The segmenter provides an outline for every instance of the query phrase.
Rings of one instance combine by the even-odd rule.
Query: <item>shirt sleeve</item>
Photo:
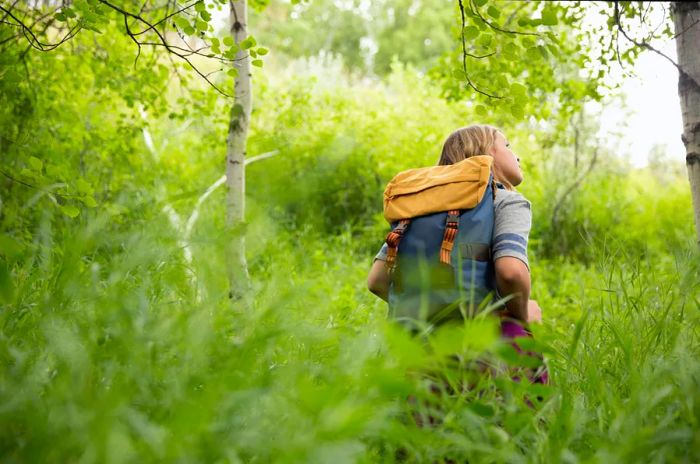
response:
[[[387,257],[388,250],[388,246],[385,241],[381,248],[374,258],[374,260],[379,260],[386,261]]]
[[[498,190],[494,212],[494,230],[492,244],[492,254],[494,260],[503,257],[514,257],[524,262],[529,267],[527,252],[528,238],[531,227],[532,216],[530,202],[517,192]]]

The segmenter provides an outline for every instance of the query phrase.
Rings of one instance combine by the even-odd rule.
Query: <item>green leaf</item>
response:
[[[529,18],[520,18],[517,23],[519,25],[517,26],[524,27],[530,25],[530,21]]]
[[[39,159],[33,156],[31,156],[28,161],[29,164],[31,168],[35,171],[41,171],[43,166],[43,162]]]
[[[62,178],[62,172],[60,168],[59,167],[52,164],[48,164],[45,169],[46,169],[46,174],[51,177],[57,179]]]
[[[68,19],[67,18],[66,15],[62,12],[60,12],[56,14],[55,13],[54,17],[57,21],[64,22]]]
[[[526,95],[527,91],[527,87],[521,84],[517,83],[513,83],[510,87],[510,93],[513,95]]]
[[[234,40],[231,36],[227,36],[223,38],[223,44],[230,47],[234,45]]]
[[[204,1],[199,1],[201,2],[197,2],[194,7],[197,12],[199,12],[206,11],[206,7]]]
[[[535,41],[532,38],[528,37],[523,37],[521,41],[523,47],[526,48],[530,48],[534,46],[535,45]]]
[[[480,32],[478,28],[474,26],[468,26],[464,28],[464,36],[465,40],[472,40],[476,38],[479,34]]]
[[[227,72],[228,75],[234,77],[234,78],[238,77],[238,70],[235,68],[230,68]]]
[[[212,46],[220,46],[221,41],[217,37],[213,37],[210,39],[211,41]]]
[[[252,48],[255,44],[251,37],[247,37],[249,38],[244,39],[240,44],[241,49],[246,50]]]
[[[526,57],[531,60],[538,60],[541,56],[541,55],[537,47],[531,47],[526,50]]]
[[[194,35],[196,31],[195,30],[191,25],[186,26],[183,31],[185,35]]]
[[[256,50],[258,55],[263,56],[267,54],[268,54],[268,49],[263,47],[260,47]]]
[[[72,205],[65,205],[61,206],[61,211],[68,216],[72,218],[76,217],[80,214],[80,210],[76,207]]]
[[[424,346],[417,338],[410,335],[407,330],[400,327],[392,326],[387,326],[384,334],[387,345],[389,355],[397,361],[402,367],[415,366],[420,366],[426,363],[428,357]]]
[[[84,205],[88,207],[93,208],[97,206],[97,202],[96,201],[92,196],[88,195],[89,196],[86,196],[81,199]]]
[[[492,17],[492,18],[497,19],[500,17],[500,12],[495,6],[491,5],[490,5],[487,10],[487,14]]]
[[[191,25],[188,19],[183,16],[179,15],[174,18],[174,22],[175,22],[177,26],[184,30],[185,29],[189,27],[191,27]]]
[[[473,401],[468,404],[468,408],[478,415],[484,417],[492,417],[495,413],[494,408],[486,403],[478,401]]]
[[[199,19],[197,19],[196,22],[196,28],[200,31],[204,32],[208,30],[209,25],[206,21]]]
[[[259,59],[256,59],[251,62],[252,65],[258,67],[263,67],[263,61]]]
[[[487,108],[483,105],[477,105],[475,109],[475,111],[478,115],[483,116],[485,116],[487,113]]]
[[[512,59],[517,57],[519,52],[520,52],[520,47],[514,43],[510,42],[506,44],[503,47],[502,51],[504,56],[509,59]]]
[[[488,0],[474,0],[474,3],[478,6],[480,7],[485,5],[486,4]]]
[[[491,43],[493,38],[493,34],[485,32],[482,32],[476,41],[476,42],[479,46],[486,47],[490,46]]]
[[[87,21],[82,21],[81,24],[83,28],[87,29],[99,34],[102,34],[102,31],[96,27],[96,26],[91,23]]]
[[[542,24],[545,25],[549,26],[553,26],[558,24],[558,22],[555,11],[549,8],[545,8],[543,11],[542,16]]]
[[[93,190],[89,183],[87,183],[84,179],[80,178],[76,181],[76,188],[79,193],[84,194],[88,194],[92,193]]]
[[[519,103],[514,103],[510,108],[511,113],[515,119],[522,119],[524,116],[524,110],[523,106],[518,104]]]
[[[210,13],[206,11],[202,11],[201,13],[200,11],[200,15],[202,19],[202,20],[207,21],[207,22],[211,20],[211,15]]]

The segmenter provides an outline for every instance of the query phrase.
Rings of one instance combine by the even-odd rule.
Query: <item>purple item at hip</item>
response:
[[[501,334],[504,339],[512,339],[511,345],[516,349],[519,354],[523,354],[523,351],[515,339],[522,337],[532,337],[531,333],[519,323],[515,321],[507,319],[501,319]],[[532,383],[548,384],[548,372],[544,363],[542,355],[534,352],[527,352],[526,355],[531,357],[535,357],[543,361],[539,369],[527,369],[527,376]]]

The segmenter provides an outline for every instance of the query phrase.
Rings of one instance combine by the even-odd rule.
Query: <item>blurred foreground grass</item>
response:
[[[0,441],[4,462],[70,462],[196,461],[213,462],[392,462],[401,456],[411,462],[430,462],[444,458],[474,462],[694,462],[700,457],[697,429],[700,410],[698,319],[698,256],[692,246],[646,257],[614,248],[595,248],[595,265],[587,266],[564,260],[538,260],[532,272],[540,280],[536,290],[545,312],[545,325],[535,328],[538,349],[545,351],[553,383],[548,387],[519,384],[507,378],[480,379],[475,389],[441,397],[431,394],[424,376],[414,374],[430,368],[456,380],[470,374],[450,366],[446,358],[457,350],[470,360],[488,350],[506,361],[512,357],[496,339],[493,327],[483,320],[468,321],[463,328],[438,331],[425,345],[385,322],[385,306],[365,290],[364,281],[370,258],[349,233],[328,238],[311,232],[277,232],[262,238],[251,223],[249,240],[258,238],[250,269],[255,278],[251,308],[233,312],[226,296],[221,236],[198,241],[193,268],[186,267],[181,249],[164,216],[131,227],[126,235],[115,235],[108,218],[97,213],[59,231],[41,226],[32,245],[14,250],[13,297],[1,312]],[[411,417],[415,412],[439,418],[439,425],[419,429]],[[429,402],[410,409],[409,395]],[[539,396],[544,399],[531,408],[525,400]]]

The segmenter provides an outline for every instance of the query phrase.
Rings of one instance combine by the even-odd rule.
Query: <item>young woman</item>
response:
[[[443,146],[438,165],[450,165],[476,155],[489,155],[493,157],[493,175],[498,187],[494,204],[494,229],[491,247],[491,254],[494,264],[496,286],[500,297],[512,296],[505,304],[505,310],[501,324],[502,335],[507,339],[529,335],[523,325],[541,321],[541,310],[536,301],[529,299],[531,283],[527,251],[527,244],[531,223],[531,214],[530,203],[514,189],[523,181],[523,174],[519,164],[519,159],[513,152],[504,134],[494,127],[487,125],[472,125],[457,130],[448,137]],[[369,290],[386,301],[388,297],[390,278],[384,264],[387,254],[387,245],[385,244],[376,256],[368,277]],[[546,382],[546,372],[543,379],[541,374],[535,381]]]

